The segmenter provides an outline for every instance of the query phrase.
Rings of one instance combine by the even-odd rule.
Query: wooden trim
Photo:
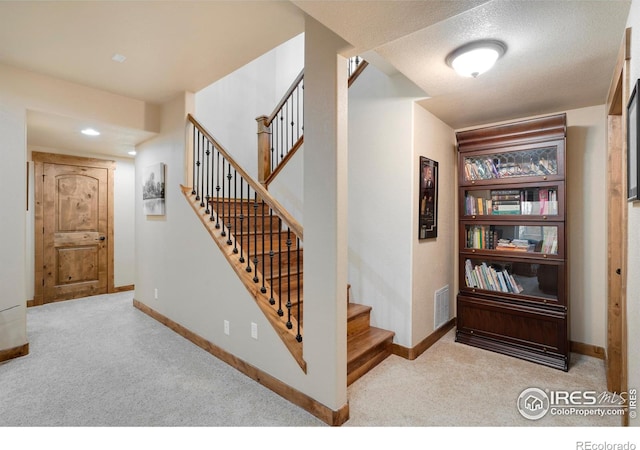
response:
[[[286,102],[289,97],[296,88],[304,76],[304,68],[298,75],[284,95],[271,114],[268,118],[266,124],[267,126],[271,126],[270,125],[276,116],[279,111],[283,106]]]
[[[43,287],[44,273],[43,268],[44,248],[43,229],[44,225],[43,208],[43,194],[44,166],[43,162],[34,162],[34,297],[32,306],[38,306],[44,304],[44,291]]]
[[[9,360],[20,357],[25,356],[29,354],[29,343],[16,347],[0,351],[0,362],[8,361]]]
[[[37,152],[35,150],[32,154],[32,161],[37,162],[64,165],[84,166],[98,168],[115,169],[116,165],[116,162],[112,160],[106,160],[93,158],[81,157],[61,154]]]
[[[623,37],[607,98],[607,151],[608,155],[607,179],[608,201],[607,217],[609,230],[607,248],[608,253],[607,282],[607,336],[606,367],[607,389],[612,392],[628,392],[627,329],[627,296],[626,291],[628,272],[627,251],[628,221],[627,217],[628,205],[626,194],[627,153],[626,130],[627,115],[626,104],[629,97],[630,88],[631,28],[627,28]],[[621,419],[622,426],[629,426],[629,417],[627,411]]]
[[[127,285],[115,287],[113,292],[116,293],[130,291],[135,290],[135,285],[133,284],[129,285]]]
[[[271,324],[302,370],[306,373],[307,366],[303,356],[303,346],[296,339],[297,322],[295,318],[278,315],[276,308],[270,304],[267,296],[260,291],[260,286],[253,281],[253,276],[246,269],[244,264],[239,262],[238,255],[233,253],[233,247],[226,244],[227,238],[221,234],[223,229],[215,229],[215,222],[209,221],[209,215],[191,193],[191,188],[182,186],[182,192],[188,202],[235,272],[248,291]],[[293,324],[292,328],[287,328],[285,321],[289,321]],[[275,292],[273,295],[278,305],[278,297]],[[265,283],[268,291],[270,286]]]
[[[445,335],[456,325],[456,318],[452,318],[446,323],[424,339],[417,345],[411,348],[409,348],[393,343],[390,346],[390,350],[393,354],[409,360],[413,360],[417,358]]]
[[[114,267],[115,267],[114,248],[114,197],[114,175],[115,167],[108,168],[107,181],[107,261],[107,293],[111,293],[115,292]]]
[[[288,162],[292,159],[294,155],[302,146],[304,142],[304,135],[302,135],[287,154],[282,160],[276,168],[266,179],[264,183],[265,187],[268,187],[269,185],[281,171]]]
[[[564,139],[566,135],[566,114],[548,116],[500,125],[457,132],[456,137],[459,151],[470,151],[499,148],[520,143],[532,143]]]
[[[235,356],[144,304],[134,299],[133,306],[169,328],[175,332],[247,376],[294,404],[300,407],[331,426],[339,426],[345,423],[349,418],[349,407],[348,403],[336,411],[330,409],[303,393],[295,389],[272,376]]]
[[[188,119],[216,148],[227,160],[234,168],[240,176],[244,178],[247,182],[254,190],[260,199],[264,201],[283,221],[291,230],[296,236],[303,240],[303,229],[299,222],[274,198],[270,194],[262,185],[253,179],[230,155],[194,117],[188,113]]]
[[[604,348],[597,346],[574,341],[570,341],[570,351],[579,354],[604,360],[606,359],[606,352]]]
[[[30,299],[32,300],[27,300],[26,305],[27,308],[37,306],[34,299]]]

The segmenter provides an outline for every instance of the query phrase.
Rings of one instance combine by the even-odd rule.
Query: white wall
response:
[[[250,175],[257,179],[257,127],[256,118],[263,115],[270,115],[304,65],[304,33],[270,51],[227,76],[196,93],[195,98],[195,117]]]
[[[452,129],[416,103],[413,108],[414,118],[414,136],[411,178],[412,255],[411,286],[412,286],[411,319],[412,328],[411,341],[414,346],[434,331],[434,293],[445,286],[449,286],[449,318],[455,317],[455,302],[457,291],[457,224],[456,220],[457,182],[457,153],[454,133]],[[419,157],[424,156],[438,162],[439,175],[438,186],[438,210],[437,239],[418,240],[418,211],[420,174]]]
[[[628,213],[627,284],[626,288],[627,296],[627,331],[628,352],[627,356],[628,366],[628,387],[636,389],[640,388],[640,359],[638,355],[637,343],[640,342],[640,278],[637,274],[637,269],[640,265],[640,223],[640,203],[636,202],[628,204]],[[640,77],[640,2],[633,0],[626,26],[632,27],[631,38],[631,56],[630,63],[631,67],[630,80],[631,85]],[[640,426],[640,418],[636,417],[630,420],[630,424],[634,426]],[[623,99],[623,103],[625,106],[629,99]]]
[[[443,191],[451,186],[453,131],[436,118],[415,105],[415,100],[425,95],[402,75],[389,76],[370,64],[349,89],[349,282],[352,286],[351,301],[372,306],[372,325],[396,332],[394,342],[407,347],[412,347],[434,330],[423,322],[423,313],[418,306],[418,316],[414,309],[418,305],[433,310],[433,291],[451,281],[439,271],[425,286],[425,275],[416,276],[419,267],[424,269],[424,261],[435,260],[444,250],[433,251],[447,243],[447,228],[451,228],[453,209],[445,202],[441,209],[438,239],[418,243],[417,232],[417,193],[418,159],[420,154],[441,161],[440,171],[445,174]],[[440,260],[443,266],[452,265],[453,252]]]
[[[607,241],[597,237],[606,235],[607,217],[606,213],[607,191],[606,183],[607,177],[606,114],[605,105],[567,111],[566,187],[567,193],[565,234],[566,232],[567,242],[570,330],[570,340],[606,348],[607,274]]]

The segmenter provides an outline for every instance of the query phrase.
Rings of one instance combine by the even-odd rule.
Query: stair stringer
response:
[[[210,214],[205,212],[205,207],[200,206],[200,201],[195,199],[195,195],[191,194],[192,188],[181,185],[182,193],[206,229],[242,282],[275,331],[305,374],[307,370],[307,364],[303,357],[303,350],[302,343],[296,340],[297,322],[293,316],[290,320],[294,326],[290,329],[286,326],[286,318],[278,315],[276,308],[270,304],[268,296],[260,291],[261,285],[256,284],[253,280],[254,275],[246,271],[244,264],[239,263],[237,254],[233,254],[233,247],[227,244],[227,236],[221,236],[221,230],[215,228],[215,222],[209,220]],[[279,304],[275,293],[276,304]]]

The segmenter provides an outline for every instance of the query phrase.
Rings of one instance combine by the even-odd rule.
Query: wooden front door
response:
[[[41,240],[36,239],[36,271],[34,305],[112,292],[113,281],[112,235],[112,221],[110,203],[112,176],[110,167],[111,162],[55,155],[48,155],[43,162],[42,154],[33,154],[36,165],[36,216],[35,221],[36,237],[41,229]],[[102,165],[107,167],[94,167]]]

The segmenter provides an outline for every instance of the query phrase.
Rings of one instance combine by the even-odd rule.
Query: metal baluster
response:
[[[191,194],[194,195],[196,194],[196,162],[197,158],[196,153],[197,149],[199,146],[199,136],[199,131],[194,124],[193,127],[193,139],[192,143],[193,147],[193,157],[192,166],[193,170],[192,185],[192,190]]]
[[[269,303],[274,306],[275,300],[273,296],[273,280],[274,258],[275,254],[273,248],[273,228],[272,224],[273,216],[273,211],[270,207],[269,216],[270,232],[269,230],[270,238],[270,248],[269,255],[271,264],[270,267],[270,296]],[[278,257],[278,265],[280,265],[280,257]]]
[[[210,200],[209,181],[209,177],[204,174],[209,174],[210,158],[210,149],[208,144],[207,146],[206,152],[205,167],[206,167],[203,175],[203,179],[206,178],[206,205],[205,214],[210,214]]]
[[[281,280],[278,284],[278,312],[277,310],[278,315],[282,317],[284,314],[282,307],[282,281],[281,283],[282,275],[282,268],[280,264],[279,269],[278,278]],[[281,265],[282,249],[282,244],[281,240],[282,236],[282,220],[279,216],[278,221],[278,244],[279,258],[279,262]]]
[[[217,166],[215,171],[216,179],[216,205],[217,211],[215,228],[218,229],[220,228],[219,220],[220,214],[220,186],[219,182],[220,160],[220,153],[218,150],[217,155]]]
[[[286,306],[288,315],[286,325],[288,329],[292,329],[291,314],[291,310],[292,306],[291,299],[291,247],[292,243],[290,235],[290,229],[291,228],[287,227],[287,238],[286,242],[287,248],[287,302]]]
[[[302,283],[300,265],[300,240],[297,236],[297,246],[296,250],[297,256],[298,290],[297,295],[297,303],[298,307],[297,314],[297,332],[296,339],[299,343],[302,341],[301,328],[301,306],[302,304],[301,299]]]
[[[228,234],[227,245],[232,245],[233,242],[231,238],[232,225],[231,222],[231,181],[232,177],[231,172],[231,163],[228,163],[228,171],[227,175],[228,183],[228,198],[229,196],[228,207],[227,226]]]
[[[243,226],[244,218],[244,213],[243,209],[244,197],[243,192],[244,180],[241,176],[240,181],[240,213],[239,217],[240,223],[240,228],[242,231],[241,235],[240,252],[240,257],[239,259],[240,263],[244,263],[244,230]]]
[[[200,183],[200,156],[201,152],[200,139],[198,139],[198,146],[197,157],[195,163],[195,167],[196,167],[195,171],[196,175],[195,185],[196,195],[195,199],[196,201],[200,200],[200,192],[198,192]]]
[[[211,162],[211,169],[207,175],[207,180],[208,184],[210,179],[211,188],[213,189],[214,181],[215,163],[215,159],[212,155]],[[209,200],[211,204],[211,214],[209,219],[212,223],[218,214],[218,205],[213,203],[213,196],[212,194]],[[212,145],[211,142],[207,141],[208,150],[210,148],[214,156],[216,152],[215,146]]]
[[[246,272],[252,272],[251,264],[251,254],[250,250],[251,246],[251,238],[249,234],[251,227],[251,212],[249,209],[251,199],[250,188],[247,180],[247,252],[246,250],[247,257],[247,261]]]
[[[258,254],[257,240],[258,236],[258,224],[257,219],[258,201],[257,192],[254,192],[254,202],[253,206],[254,210],[254,257],[253,261],[254,265],[254,277],[253,279],[254,283],[258,283],[259,281],[257,274],[258,274],[258,261],[259,263]]]
[[[201,185],[198,187],[200,199],[200,207],[205,207],[204,203],[205,189],[204,190],[205,182],[205,161],[198,161],[202,164],[199,164],[199,170],[202,174],[200,178]],[[202,153],[200,159],[203,160],[205,159],[205,137],[203,134],[202,139]]]
[[[237,242],[238,229],[237,228],[237,206],[238,202],[237,191],[237,171],[234,167],[234,177],[233,175],[234,183],[234,200],[235,198],[234,205],[234,222],[233,226],[236,231],[234,234],[234,246],[233,253],[236,254],[238,253]]]
[[[226,161],[223,156],[222,167],[217,169],[220,171],[221,168],[222,185],[221,189],[222,193],[222,203],[220,207],[222,224],[221,225],[222,230],[221,232],[221,236],[226,236],[227,234],[225,227],[225,206],[227,202],[225,194],[225,167]]]
[[[266,225],[265,220],[265,208],[264,201],[262,201],[262,229],[261,233],[262,239],[262,282],[261,293],[266,293],[267,291],[265,284],[265,260],[266,262],[265,253],[265,229]],[[270,227],[270,222],[269,225]]]

